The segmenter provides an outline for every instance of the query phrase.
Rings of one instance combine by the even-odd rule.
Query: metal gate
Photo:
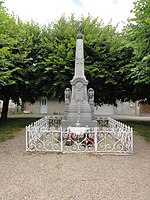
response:
[[[61,118],[54,118],[47,116],[26,127],[26,151],[38,151],[51,152],[74,153],[78,153],[87,152],[91,153],[112,154],[119,154],[124,155],[133,153],[133,129],[127,126],[122,123],[112,119],[113,118],[102,118],[98,120],[98,127],[68,127],[67,129],[63,129],[60,126],[61,122]]]

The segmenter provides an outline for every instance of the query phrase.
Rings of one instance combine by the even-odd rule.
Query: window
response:
[[[41,105],[46,105],[47,101],[46,103],[46,98],[42,98],[41,101]]]

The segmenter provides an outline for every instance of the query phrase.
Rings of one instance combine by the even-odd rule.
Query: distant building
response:
[[[17,113],[19,108],[18,108],[17,104],[16,104],[11,100],[9,100],[9,106],[8,113],[11,114]],[[3,102],[4,101],[0,100],[0,114],[2,112]]]
[[[146,104],[140,104],[137,102],[135,102],[135,103],[131,101],[129,102],[124,102],[122,103],[118,101],[118,106],[116,107],[112,105],[109,105],[105,104],[102,106],[95,106],[95,108],[94,113],[98,115],[109,116],[118,115],[122,115],[141,116],[150,115],[150,105]],[[49,100],[45,97],[41,97],[40,99],[33,104],[32,104],[28,102],[24,103],[24,106],[23,113],[28,114],[28,113],[39,114],[63,114],[64,112],[64,102],[59,102],[55,100]],[[21,111],[21,107],[14,103],[13,102],[11,99],[9,102],[9,108],[8,113],[10,114],[14,114]],[[0,114],[2,111],[3,102],[1,99],[0,102]]]
[[[95,114],[100,115],[104,115],[108,116],[113,115],[129,115],[133,116],[146,115],[150,115],[150,105],[147,104],[143,105],[136,102],[135,103],[131,101],[129,102],[121,102],[119,101],[117,102],[118,106],[117,107],[110,105],[105,104],[102,106],[95,106],[95,111],[94,109]],[[38,113],[45,114],[63,114],[64,110],[64,102],[60,102],[52,100],[49,100],[45,97],[41,97],[40,99],[33,104],[29,103],[28,102],[24,103],[24,110],[25,110],[31,113],[40,114]]]

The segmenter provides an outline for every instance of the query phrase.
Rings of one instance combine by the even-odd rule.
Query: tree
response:
[[[134,2],[134,9],[131,11],[134,13],[134,17],[129,19],[129,21],[128,25],[125,30],[127,38],[128,46],[132,47],[134,50],[135,57],[134,58],[128,67],[129,70],[130,68],[130,72],[128,75],[128,80],[132,80],[134,85],[134,89],[133,92],[135,95],[135,99],[141,101],[141,102],[150,103],[150,51],[150,14],[149,16],[150,10],[150,1],[148,0],[139,0]]]
[[[0,35],[1,46],[0,51],[0,72],[1,76],[0,81],[0,99],[4,100],[3,101],[2,119],[4,119],[8,110],[8,106],[10,97],[8,94],[8,90],[6,93],[6,87],[11,87],[15,82],[15,80],[12,74],[16,69],[13,68],[12,65],[11,61],[7,59],[10,55],[10,53],[9,48],[14,44],[14,40],[11,34],[13,35],[13,30],[16,24],[14,19],[10,17],[2,6],[2,2],[0,5],[0,26],[1,24]]]
[[[1,117],[2,121],[3,120],[7,119],[8,105],[10,97],[15,103],[19,103],[20,97],[24,101],[29,100],[27,101],[34,102],[37,97],[38,89],[36,88],[37,84],[35,82],[37,78],[35,72],[35,68],[34,63],[35,57],[33,51],[35,48],[34,46],[35,42],[35,38],[38,40],[41,30],[39,25],[32,22],[30,23],[24,23],[19,19],[9,15],[1,5],[0,16],[0,23],[2,27],[0,31],[0,42],[1,40],[3,45],[0,51],[0,64],[1,66],[0,71],[1,75],[0,82],[0,99],[3,100],[3,107]]]

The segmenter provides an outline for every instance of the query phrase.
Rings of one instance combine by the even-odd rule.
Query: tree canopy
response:
[[[129,63],[133,52],[132,48],[126,48],[124,40],[122,34],[117,32],[115,27],[110,23],[105,26],[102,21],[97,18],[92,18],[90,15],[86,18],[82,18],[83,27],[84,43],[85,65],[85,74],[89,82],[89,87],[93,87],[95,91],[95,102],[98,104],[108,103],[109,104],[115,104],[117,99],[125,100],[125,92],[129,91],[126,85],[126,79],[124,84],[121,83],[124,75],[122,68]],[[43,49],[45,49],[45,55],[40,56],[43,60],[38,63],[37,64],[39,72],[39,80],[41,87],[42,93],[44,92],[46,96],[52,96],[57,98],[62,101],[65,88],[70,86],[70,81],[74,75],[75,53],[76,39],[78,22],[73,15],[67,19],[64,15],[57,21],[52,23],[47,30],[46,36],[42,38]],[[47,39],[47,48],[44,46]],[[41,72],[45,75],[41,77]]]
[[[135,95],[135,100],[140,100],[138,101],[150,103],[150,14],[149,16],[150,10],[150,1],[148,0],[138,0],[134,2],[134,7],[132,11],[134,13],[134,17],[129,19],[129,21],[128,25],[125,29],[128,45],[134,49],[134,53],[135,55],[132,61],[128,67],[129,73],[128,79],[133,81],[134,86],[134,90],[133,91]]]

